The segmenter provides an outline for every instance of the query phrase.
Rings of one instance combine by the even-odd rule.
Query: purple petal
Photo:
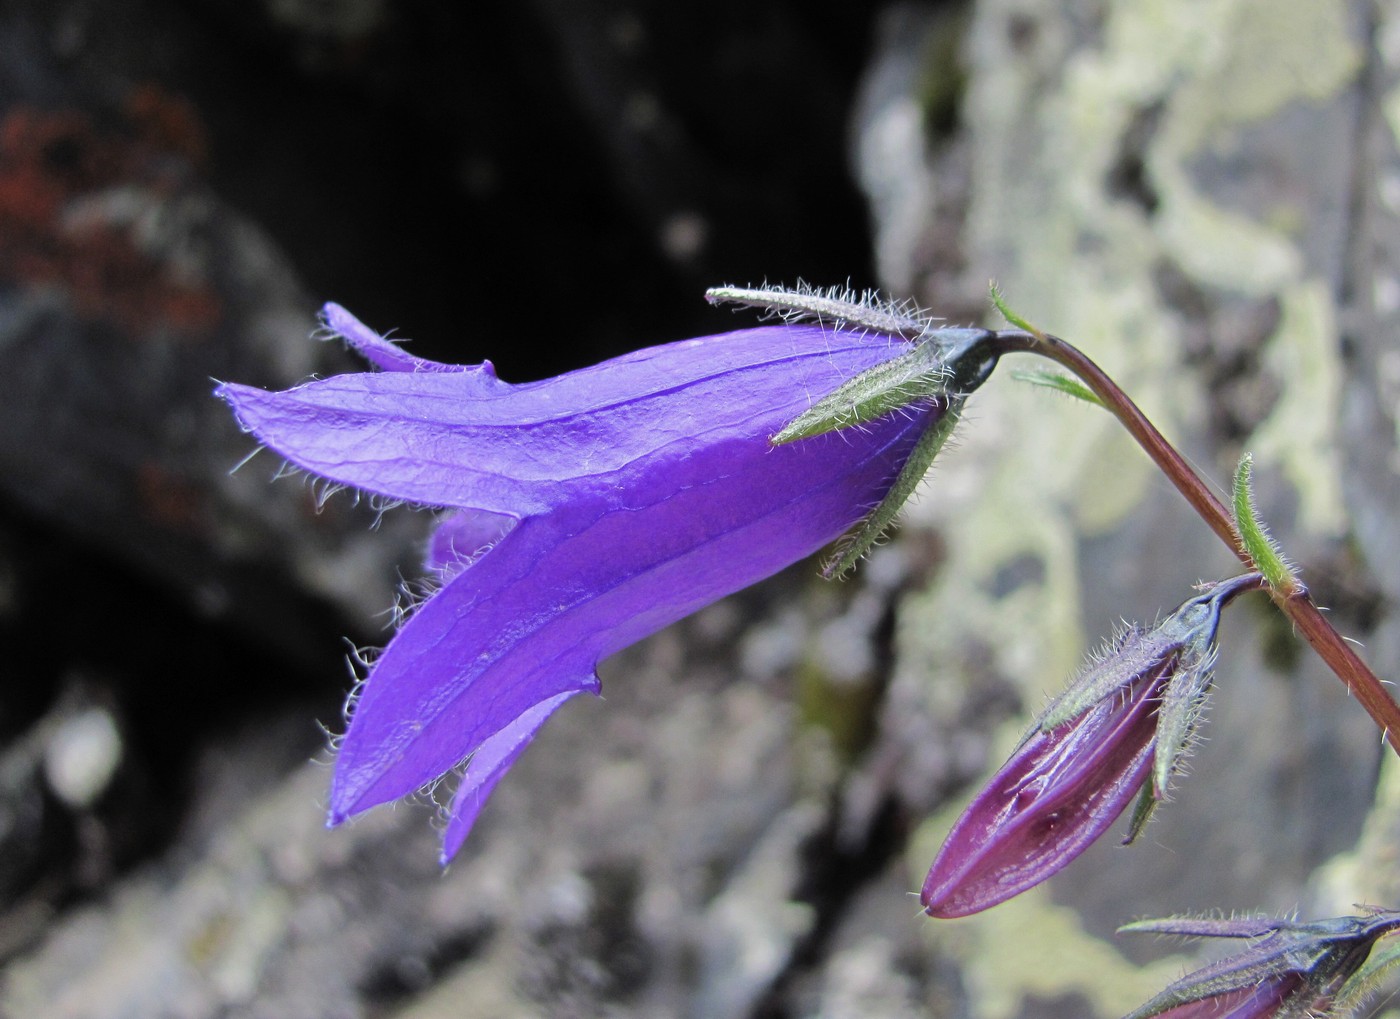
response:
[[[231,404],[244,428],[292,463],[315,474],[374,493],[428,505],[478,508],[520,516],[544,512],[584,495],[625,505],[633,478],[656,464],[682,466],[694,455],[737,440],[765,444],[766,437],[850,377],[907,347],[900,341],[806,327],[778,326],[736,332],[652,348],[552,379],[521,385],[504,385],[487,371],[451,372],[396,371],[337,376],[276,394],[229,383],[216,391]]]
[[[337,303],[326,303],[321,312],[321,318],[326,328],[346,342],[367,360],[384,371],[478,373],[484,378],[495,380],[494,370],[489,361],[477,366],[449,365],[413,356],[398,345],[370,329]]]
[[[1017,751],[956,822],[930,870],[921,895],[927,914],[945,918],[964,916],[991,907],[1047,879],[1080,854],[1110,826],[1142,786],[1152,765],[1156,719],[1154,712],[1160,675],[1137,680],[1130,696],[1114,695],[1100,702],[1085,715],[1050,732],[1036,731]]]
[[[503,539],[518,522],[513,516],[481,510],[461,509],[443,515],[429,540],[425,561],[425,567],[442,575],[444,580],[449,579]]]
[[[524,519],[482,559],[453,579],[409,619],[375,665],[341,747],[331,788],[332,821],[410,792],[446,771],[532,706],[561,693],[597,689],[594,669],[599,660],[736,590],[760,580],[834,540],[882,495],[926,423],[926,415],[893,416],[861,429],[772,448],[765,439],[786,412],[769,412],[754,419],[744,432],[707,445],[686,444],[683,459],[655,456],[620,473],[626,484],[590,492],[547,515]]]
[[[448,837],[449,855],[464,837],[482,802],[552,708],[579,691],[599,689],[595,669],[599,660],[715,600],[767,576],[834,540],[881,499],[935,412],[913,408],[862,427],[773,449],[768,436],[854,375],[908,348],[896,339],[793,326],[753,329],[653,348],[549,380],[511,387],[496,379],[489,365],[460,370],[411,357],[334,306],[326,306],[326,323],[386,372],[338,376],[277,394],[235,385],[219,387],[245,428],[298,467],[369,492],[459,510],[444,517],[428,551],[428,563],[447,582],[400,630],[373,668],[342,744],[331,787],[331,822],[410,792],[475,754]]]
[[[538,731],[553,712],[572,696],[571,691],[547,699],[529,709],[500,731],[485,740],[472,756],[455,792],[443,841],[440,859],[444,865],[457,853],[465,841],[485,801],[499,781],[528,746]]]

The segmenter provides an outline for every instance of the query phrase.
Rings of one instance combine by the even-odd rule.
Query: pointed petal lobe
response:
[[[557,708],[573,696],[573,692],[566,692],[549,698],[530,708],[503,729],[487,739],[472,756],[455,792],[443,841],[440,859],[444,865],[458,852],[468,836],[485,801],[500,780],[528,746],[539,730]]]
[[[491,362],[463,366],[446,364],[413,356],[401,346],[373,331],[338,304],[328,303],[322,308],[321,319],[326,328],[347,343],[368,361],[385,371],[476,373],[483,384],[497,382]]]

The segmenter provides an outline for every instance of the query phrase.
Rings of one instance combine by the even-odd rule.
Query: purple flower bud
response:
[[[922,890],[921,901],[929,915],[944,918],[960,917],[989,908],[1039,883],[1069,863],[1110,826],[1136,794],[1150,772],[1156,724],[1153,708],[1171,661],[1157,663],[1125,690],[1115,691],[1077,718],[1048,732],[1035,730],[957,821],[934,862]]]
[[[1257,574],[1218,584],[1206,594],[1190,600],[1150,632],[1131,627],[1049,707],[1015,752],[956,822],[928,873],[920,898],[928,915],[943,918],[966,916],[1002,902],[1056,874],[1103,833],[1142,789],[1146,790],[1129,836],[1136,836],[1188,744],[1208,686],[1220,609],[1235,594],[1258,586]]]
[[[1139,921],[1119,929],[1124,932],[1169,934],[1198,937],[1230,937],[1251,939],[1247,949],[1184,976],[1124,1019],[1259,1019],[1293,1017],[1320,1019],[1340,1009],[1350,1011],[1367,989],[1371,978],[1364,970],[1376,941],[1400,928],[1400,911],[1373,910],[1370,914],[1305,923],[1266,918],[1179,918]]]
[[[427,556],[442,586],[410,616],[372,667],[339,750],[330,793],[330,823],[413,791],[468,761],[449,814],[443,860],[459,849],[485,798],[556,708],[580,691],[598,693],[597,662],[711,602],[772,574],[833,541],[884,498],[923,436],[944,417],[950,401],[931,394],[857,427],[775,446],[769,440],[824,395],[912,348],[902,337],[788,323],[658,346],[544,381],[508,386],[488,363],[463,368],[424,361],[376,335],[335,304],[325,307],[325,323],[382,371],[338,376],[275,394],[233,384],[218,387],[245,429],[294,465],[325,478],[394,499],[453,509],[440,523]]]

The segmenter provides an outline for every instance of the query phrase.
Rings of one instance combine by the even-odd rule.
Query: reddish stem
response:
[[[1115,416],[1209,526],[1248,568],[1255,568],[1235,532],[1233,520],[1226,507],[1138,407],[1096,363],[1071,344],[1050,334],[1008,329],[997,334],[999,344],[1006,352],[1023,351],[1046,356],[1077,376]],[[1394,751],[1400,755],[1400,708],[1374,673],[1323,616],[1305,587],[1296,582],[1292,590],[1269,589],[1270,597],[1378,725]]]

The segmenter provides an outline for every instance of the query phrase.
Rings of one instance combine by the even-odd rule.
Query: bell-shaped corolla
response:
[[[950,399],[925,396],[858,426],[777,445],[769,439],[851,378],[909,352],[911,343],[899,337],[800,323],[753,328],[653,347],[543,381],[513,385],[498,380],[490,363],[460,367],[415,358],[332,304],[324,308],[324,324],[380,369],[377,373],[339,375],[278,393],[227,383],[218,389],[246,430],[293,465],[319,477],[391,499],[446,509],[427,553],[441,586],[413,611],[373,664],[337,752],[329,803],[330,823],[414,791],[466,763],[448,817],[442,852],[444,862],[459,849],[487,796],[555,709],[579,692],[598,693],[598,661],[716,600],[758,581],[832,542],[882,501],[924,435],[947,415]]]

